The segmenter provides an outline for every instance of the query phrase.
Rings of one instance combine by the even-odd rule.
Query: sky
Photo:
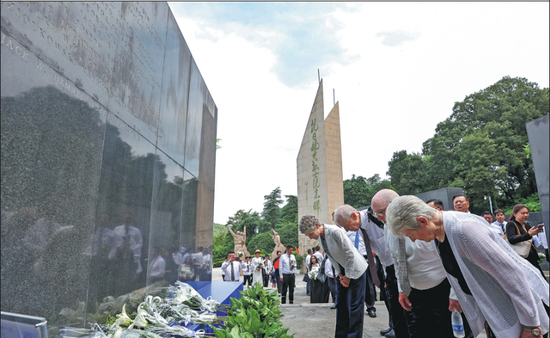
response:
[[[325,118],[332,108],[334,97],[340,106],[343,179],[349,179],[352,175],[368,177],[379,174],[384,180],[392,154],[397,151],[421,152],[423,142],[434,135],[436,126],[451,115],[454,103],[497,82],[505,76],[525,78],[543,88],[549,87],[549,2],[515,3],[511,2],[413,3],[313,3],[265,2],[197,3],[168,3],[218,108],[217,137],[221,139],[216,161],[214,222],[224,224],[240,209],[261,212],[265,196],[279,186],[283,195],[297,195],[296,160],[318,86],[318,71],[323,80]]]

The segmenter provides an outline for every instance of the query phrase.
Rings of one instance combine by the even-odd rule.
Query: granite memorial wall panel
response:
[[[1,171],[2,311],[46,317],[52,335],[62,326],[87,326],[88,322],[104,321],[108,313],[114,314],[123,304],[152,291],[150,284],[161,279],[172,282],[177,278],[172,253],[184,251],[182,255],[193,258],[199,246],[211,250],[213,213],[217,109],[167,3],[79,2],[35,3],[1,2]],[[157,253],[165,258],[166,269],[172,273],[159,278],[150,272],[158,260]],[[190,278],[209,280],[210,275],[196,269]]]

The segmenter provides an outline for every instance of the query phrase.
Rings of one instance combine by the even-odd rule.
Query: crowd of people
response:
[[[463,319],[465,337],[475,337],[484,329],[489,337],[547,337],[549,329],[549,284],[540,266],[537,247],[544,246],[548,260],[546,236],[542,225],[531,226],[528,221],[529,207],[519,204],[515,206],[507,223],[504,211],[484,212],[481,217],[470,213],[468,196],[463,195],[452,197],[454,211],[444,211],[444,204],[438,200],[423,201],[413,196],[400,196],[393,190],[383,189],[374,196],[369,207],[364,210],[357,210],[348,205],[339,206],[333,214],[334,225],[321,223],[315,215],[304,215],[299,222],[299,230],[308,237],[319,241],[320,247],[308,251],[308,273],[313,277],[306,288],[312,302],[327,302],[329,293],[334,290],[332,308],[336,308],[336,320],[335,337],[361,337],[365,315],[375,317],[376,285],[380,290],[380,298],[384,301],[390,315],[388,329],[380,332],[383,337],[454,337],[452,315],[455,310]],[[325,282],[315,279],[320,270],[327,277]]]

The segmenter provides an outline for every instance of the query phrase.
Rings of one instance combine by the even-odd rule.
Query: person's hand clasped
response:
[[[462,313],[462,309],[458,300],[450,299],[449,300],[449,311],[451,311],[451,312],[455,309],[460,313]]]
[[[407,311],[411,311],[412,309],[412,305],[408,298],[408,296],[403,292],[399,292],[399,302],[403,308]]]
[[[350,281],[349,278],[341,274],[339,275],[340,277],[340,283],[345,287],[349,287],[349,286]]]

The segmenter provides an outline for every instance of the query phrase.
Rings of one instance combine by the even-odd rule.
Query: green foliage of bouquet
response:
[[[279,319],[283,317],[282,313],[279,309],[280,302],[276,291],[266,292],[260,284],[256,284],[245,291],[241,291],[242,296],[238,299],[231,298],[232,305],[228,312],[223,328],[214,328],[215,336],[221,338],[292,338],[295,336],[287,334],[288,328],[283,328]]]

